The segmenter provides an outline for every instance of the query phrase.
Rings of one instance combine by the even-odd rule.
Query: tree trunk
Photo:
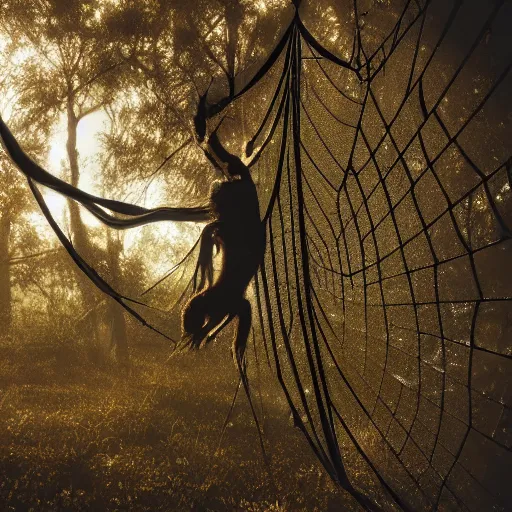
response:
[[[11,228],[11,220],[9,214],[4,212],[0,218],[0,334],[4,335],[9,334],[12,326],[12,292],[10,278],[9,251],[9,240]]]
[[[238,30],[242,17],[241,7],[238,0],[229,2],[225,9],[226,28],[227,46],[226,51],[229,91],[230,97],[233,97],[235,93],[235,77],[236,55],[238,44]]]
[[[111,343],[115,353],[116,360],[119,364],[124,366],[128,364],[129,360],[129,355],[126,328],[126,323],[124,315],[124,311],[120,305],[110,298],[109,303],[109,315],[112,320]]]
[[[111,321],[111,345],[115,352],[117,362],[123,365],[128,364],[129,356],[126,329],[126,323],[123,308],[116,302],[112,299],[108,299],[109,305],[107,313]],[[120,265],[120,257],[122,249],[122,242],[118,239],[114,239],[111,233],[109,232],[107,249],[108,257],[108,266],[112,282],[117,286],[122,273]]]
[[[80,174],[78,161],[77,140],[77,134],[78,120],[73,107],[73,98],[69,98],[67,106],[67,126],[68,130],[67,151],[71,174],[71,183],[74,187],[78,187]],[[75,201],[70,200],[70,223],[73,236],[73,242],[79,252],[86,257],[89,250],[89,245],[84,225],[81,218],[79,206]]]
[[[67,101],[67,125],[68,137],[66,146],[71,175],[71,185],[78,187],[80,175],[77,146],[77,129],[79,120],[75,113],[73,103],[74,99],[71,95]],[[74,246],[84,259],[90,262],[92,255],[91,246],[87,237],[87,233],[80,214],[80,207],[75,201],[69,200],[70,226],[72,233]],[[95,293],[91,283],[80,273],[79,281],[85,309],[88,310],[94,307],[95,299]],[[93,310],[87,317],[86,321],[86,325],[81,327],[82,331],[88,336],[88,340],[92,346],[96,339],[97,335],[96,331],[98,318],[97,312]]]

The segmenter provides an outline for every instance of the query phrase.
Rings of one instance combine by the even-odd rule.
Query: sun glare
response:
[[[100,176],[100,170],[98,159],[101,149],[98,137],[105,129],[109,118],[101,111],[89,115],[79,122],[77,133],[77,149],[79,154],[80,172],[79,187],[83,190],[93,194],[102,195],[102,191],[97,189]],[[48,171],[66,181],[70,182],[70,170],[66,146],[67,142],[67,132],[66,119],[64,114],[54,128],[49,144],[50,148],[47,161]],[[59,222],[63,222],[67,200],[62,197],[55,197],[48,195],[48,206]],[[82,218],[85,224],[94,227],[101,225],[94,217],[86,212],[82,212]]]
[[[99,139],[100,134],[109,129],[109,120],[107,115],[102,112],[97,112],[86,117],[79,123],[77,131],[77,149],[79,154],[80,172],[79,188],[87,192],[104,197],[112,198],[112,191],[104,191],[101,186],[101,166],[99,160],[102,149]],[[197,224],[197,229],[189,229],[176,222],[163,222],[150,225],[149,229],[153,230],[158,239],[163,241],[169,250],[160,260],[151,265],[150,271],[156,274],[168,269],[169,265],[176,263],[182,251],[193,245],[202,230],[202,224]],[[64,114],[55,127],[51,137],[47,163],[48,171],[69,183],[71,177],[66,146],[67,142],[67,130],[66,119]],[[58,222],[65,230],[69,229],[66,222],[68,208],[67,199],[56,193],[44,190],[44,195],[48,206]],[[135,229],[124,232],[124,247],[127,254],[135,250],[140,240],[141,229]],[[166,203],[166,198],[161,195],[162,187],[154,186],[149,189],[147,196],[149,204],[153,205]],[[85,225],[91,228],[96,228],[102,225],[95,217],[84,209],[81,209],[81,216]],[[35,221],[39,228],[42,219],[37,214]]]

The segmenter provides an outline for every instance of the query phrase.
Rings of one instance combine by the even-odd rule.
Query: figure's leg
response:
[[[208,305],[208,300],[206,297],[206,291],[191,298],[187,305],[185,306],[182,317],[182,331],[184,336],[188,335],[192,335],[203,327],[206,321]]]
[[[197,331],[193,333],[190,345],[193,348],[199,348],[204,340],[207,343],[213,339],[213,336],[211,337],[208,336],[210,332],[214,330],[222,322],[226,315],[219,313],[214,313],[213,316],[209,317],[207,322],[202,328]]]
[[[240,303],[238,311],[238,323],[237,332],[233,346],[233,355],[239,371],[245,375],[243,362],[252,320],[252,312],[250,303],[247,299],[243,298]]]
[[[235,318],[235,315],[231,314],[229,314],[229,315],[225,317],[221,323],[218,324],[214,330],[209,332],[207,337],[206,339],[206,343],[208,343],[214,340],[219,333]]]
[[[217,294],[210,288],[192,298],[186,307],[183,314],[183,335],[182,339],[184,342],[183,348],[199,348],[205,339],[207,342],[214,338],[208,336],[216,327],[221,326],[228,313],[224,308],[222,302],[220,304]],[[229,321],[234,317],[229,314]]]
[[[239,317],[237,332],[233,345],[233,354],[240,376],[251,410],[257,428],[260,445],[265,462],[270,470],[270,461],[266,452],[263,440],[263,432],[258,419],[252,400],[247,375],[245,357],[244,358],[251,326],[252,315],[252,311],[250,303],[247,299],[243,298],[238,309],[238,319]]]

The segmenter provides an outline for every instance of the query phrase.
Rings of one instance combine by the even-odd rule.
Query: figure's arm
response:
[[[228,152],[221,142],[217,132],[220,125],[213,131],[208,140],[208,146],[209,148],[218,160],[227,166],[227,171],[231,176],[238,175],[242,176],[249,172],[247,166],[243,163],[239,157]]]
[[[218,136],[218,131],[224,119],[223,117],[208,138],[207,145],[207,149],[202,146],[205,154],[215,167],[225,173],[224,166],[229,177],[238,176],[242,178],[250,178],[250,173],[249,169],[238,156],[231,154],[222,144]],[[206,123],[208,115],[208,108],[207,99],[208,89],[199,99],[196,115],[194,117],[194,124],[197,142],[201,145],[206,136],[207,128]]]
[[[205,226],[201,235],[200,247],[198,259],[194,275],[194,292],[203,290],[206,287],[210,287],[213,283],[213,249],[214,245],[218,248],[218,244],[215,239],[215,235],[216,231],[219,226],[219,222],[215,221]],[[199,283],[197,283],[197,277],[199,273]]]

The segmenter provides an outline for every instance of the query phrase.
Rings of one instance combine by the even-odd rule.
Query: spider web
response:
[[[375,45],[371,26],[379,26],[381,11],[366,11],[364,29],[357,1],[350,10],[356,27],[352,46],[344,60],[321,45],[296,16],[282,51],[282,76],[262,126],[248,148],[261,143],[255,174],[260,176],[260,191],[269,190],[265,212],[269,244],[264,264],[256,280],[256,317],[268,358],[288,399],[294,419],[329,474],[367,507],[372,507],[353,488],[359,488],[379,502],[405,509],[502,510],[512,503],[507,477],[512,469],[510,392],[511,360],[510,187],[511,183],[509,102],[511,55],[498,47],[511,47],[505,20],[512,19],[510,5],[505,2],[409,2],[394,18],[392,29]],[[261,176],[270,165],[277,169],[274,183]]]

